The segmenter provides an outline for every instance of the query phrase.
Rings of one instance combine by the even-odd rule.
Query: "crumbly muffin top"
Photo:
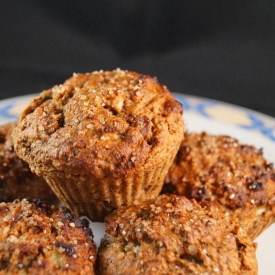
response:
[[[122,207],[112,213],[106,220],[106,232],[108,233],[102,241],[99,250],[99,268],[102,274],[202,274],[241,274],[257,274],[257,263],[255,253],[255,245],[250,240],[243,229],[237,225],[232,224],[218,209],[207,206],[203,208],[194,200],[189,200],[183,196],[167,195],[161,195],[153,202],[145,202],[136,206]]]
[[[52,203],[57,201],[57,199],[53,192],[44,179],[35,175],[35,174],[30,171],[29,165],[18,157],[15,152],[12,137],[11,139],[11,134],[14,128],[17,124],[17,122],[12,122],[0,126],[0,201],[13,201],[14,199],[31,198],[38,198]]]
[[[223,205],[231,209],[236,209],[251,205],[260,206],[265,204],[270,205],[275,205],[275,173],[272,162],[271,164],[264,158],[262,150],[250,145],[241,144],[238,140],[229,136],[221,135],[214,135],[203,132],[201,133],[186,133],[180,148],[166,178],[166,183],[169,185],[164,186],[164,192],[171,192],[201,201],[209,200],[214,201],[218,201]]]
[[[88,226],[88,221],[81,220],[70,213],[67,209],[47,206],[39,200],[28,201],[24,199],[21,201],[16,201],[9,203],[0,203],[0,274],[84,274],[94,274],[94,267],[96,259],[96,250],[92,233]]]
[[[43,92],[33,100],[21,116],[21,122],[13,134],[16,151],[23,159],[27,161],[36,173],[42,175],[45,169],[61,170],[75,174],[79,174],[80,169],[89,173],[96,178],[101,178],[110,175],[119,177],[127,175],[133,168],[143,165],[149,157],[153,157],[165,146],[178,139],[179,135],[183,133],[182,108],[181,104],[176,101],[166,87],[159,84],[156,78],[118,69],[113,71],[104,71],[82,74],[75,74],[63,84],[52,88]]]

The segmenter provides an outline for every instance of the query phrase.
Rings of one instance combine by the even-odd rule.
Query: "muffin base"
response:
[[[88,216],[93,222],[103,222],[106,215],[110,213],[115,209],[121,206],[125,206],[133,204],[138,204],[144,201],[154,199],[158,196],[162,188],[162,184],[167,173],[169,166],[173,159],[172,157],[161,165],[148,168],[146,166],[127,177],[117,178],[110,177],[103,179],[95,179],[86,177],[70,175],[70,174],[65,175],[55,174],[45,177],[46,180],[60,200],[74,213],[79,216],[84,215]]]

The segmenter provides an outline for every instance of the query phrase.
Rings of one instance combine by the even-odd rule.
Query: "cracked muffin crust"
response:
[[[29,165],[18,157],[15,152],[13,142],[11,135],[12,131],[17,124],[17,122],[12,122],[0,126],[0,202],[12,201],[16,199],[28,198],[30,199],[35,198],[39,198],[44,201],[51,203],[57,203],[58,199],[57,198],[51,189],[43,178],[38,176],[31,172]]]
[[[79,215],[86,214],[94,221],[103,221],[105,216],[114,209],[122,205],[127,205],[154,198],[160,193],[165,176],[176,154],[182,138],[184,125],[182,118],[182,105],[176,101],[165,85],[159,84],[156,78],[134,72],[124,71],[119,69],[112,71],[104,71],[82,74],[75,74],[63,84],[52,88],[43,92],[31,102],[22,114],[20,123],[13,133],[16,153],[29,164],[32,170],[40,176],[43,176],[61,200],[74,212]]]
[[[96,259],[96,248],[93,239],[92,233],[88,226],[88,221],[81,220],[70,213],[68,209],[45,205],[39,200],[29,201],[25,199],[7,203],[0,203],[0,274],[53,274],[57,275],[62,274],[80,274],[78,275],[94,274],[94,267]]]
[[[237,219],[247,232],[250,237],[254,239],[265,229],[275,221],[275,173],[272,162],[270,163],[264,158],[262,150],[250,145],[241,144],[238,140],[228,136],[222,135],[214,135],[203,132],[201,133],[186,133],[184,139],[165,180],[166,183],[163,188],[163,193],[173,193],[179,195],[183,195],[189,198],[193,198],[200,202],[207,201],[215,202],[224,211],[233,218]]]
[[[257,274],[257,264],[255,252],[256,246],[250,239],[239,225],[234,224],[216,208],[211,208],[207,205],[203,208],[194,200],[189,200],[183,196],[169,195],[161,195],[153,202],[148,201],[136,206],[121,207],[109,215],[106,219],[106,235],[101,242],[98,254],[98,266],[102,275],[119,274],[169,274],[196,275],[207,274],[240,275]]]

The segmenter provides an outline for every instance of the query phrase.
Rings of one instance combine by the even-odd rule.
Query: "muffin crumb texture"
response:
[[[18,157],[14,150],[14,146],[13,141],[11,136],[13,129],[17,126],[17,122],[12,122],[0,126],[0,202],[5,202],[12,201],[18,199],[28,198],[30,199],[39,198],[50,203],[58,203],[58,200],[52,190],[43,178],[38,176],[31,172],[28,164]]]
[[[39,200],[35,200],[29,201],[25,199],[7,203],[0,203],[0,274],[84,274],[95,274],[94,269],[96,258],[96,248],[93,240],[93,236],[87,220],[81,220],[70,213],[68,209],[45,205]]]
[[[256,246],[241,227],[233,224],[216,208],[207,207],[203,208],[194,200],[188,200],[187,198],[173,195],[161,195],[153,202],[144,202],[138,206],[121,207],[107,217],[106,226],[106,234],[99,248],[99,268],[102,274],[224,274],[243,274],[257,274],[257,262],[255,252]]]
[[[235,138],[224,135],[215,135],[204,132],[199,133],[191,132],[187,132],[182,142],[179,150],[170,168],[166,177],[162,193],[172,193],[194,199],[200,202],[210,201],[215,202],[220,209],[225,212],[242,225],[252,239],[254,239],[258,236],[275,221],[275,171],[273,165],[264,158],[262,149],[258,149],[251,145],[243,144]]]

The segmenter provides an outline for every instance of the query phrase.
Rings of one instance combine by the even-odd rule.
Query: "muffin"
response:
[[[189,200],[183,196],[169,195],[161,195],[153,202],[147,201],[140,204],[120,208],[116,210],[106,218],[106,234],[101,242],[98,253],[98,266],[101,275],[122,274],[144,274],[148,275],[163,274],[207,274],[240,275],[257,274],[257,262],[255,254],[256,245],[250,239],[241,227],[232,223],[218,209],[207,206],[203,208],[194,200]]]
[[[223,135],[214,135],[203,132],[201,133],[186,133],[184,139],[165,180],[166,183],[163,188],[163,193],[173,193],[179,195],[183,195],[189,198],[193,198],[200,202],[207,201],[213,201],[224,211],[233,218],[236,218],[239,223],[244,227],[250,237],[254,239],[270,225],[275,219],[275,173],[273,165],[264,158],[262,150],[256,149],[254,146],[242,144],[234,138]]]
[[[82,74],[75,74],[63,84],[44,91],[32,101],[22,114],[19,124],[13,132],[16,152],[24,161],[28,162],[33,172],[44,177],[59,198],[77,215],[88,215],[92,221],[103,221],[106,214],[110,213],[114,209],[123,205],[137,204],[146,200],[155,198],[160,192],[166,175],[180,145],[184,127],[181,104],[176,101],[165,85],[159,84],[156,78],[134,72],[117,69],[113,71],[104,71]]]
[[[0,202],[6,201],[12,201],[16,199],[29,198],[39,198],[44,201],[51,203],[57,203],[58,200],[54,193],[43,178],[39,177],[33,173],[31,171],[28,164],[19,158],[14,151],[14,147],[12,139],[11,134],[14,128],[17,124],[17,122],[12,122],[0,126]]]
[[[0,203],[0,274],[53,274],[57,275],[62,274],[95,274],[94,268],[96,259],[96,248],[93,239],[92,233],[88,226],[88,221],[81,220],[70,213],[68,209],[47,206],[39,200],[29,201],[25,199],[7,203]]]

